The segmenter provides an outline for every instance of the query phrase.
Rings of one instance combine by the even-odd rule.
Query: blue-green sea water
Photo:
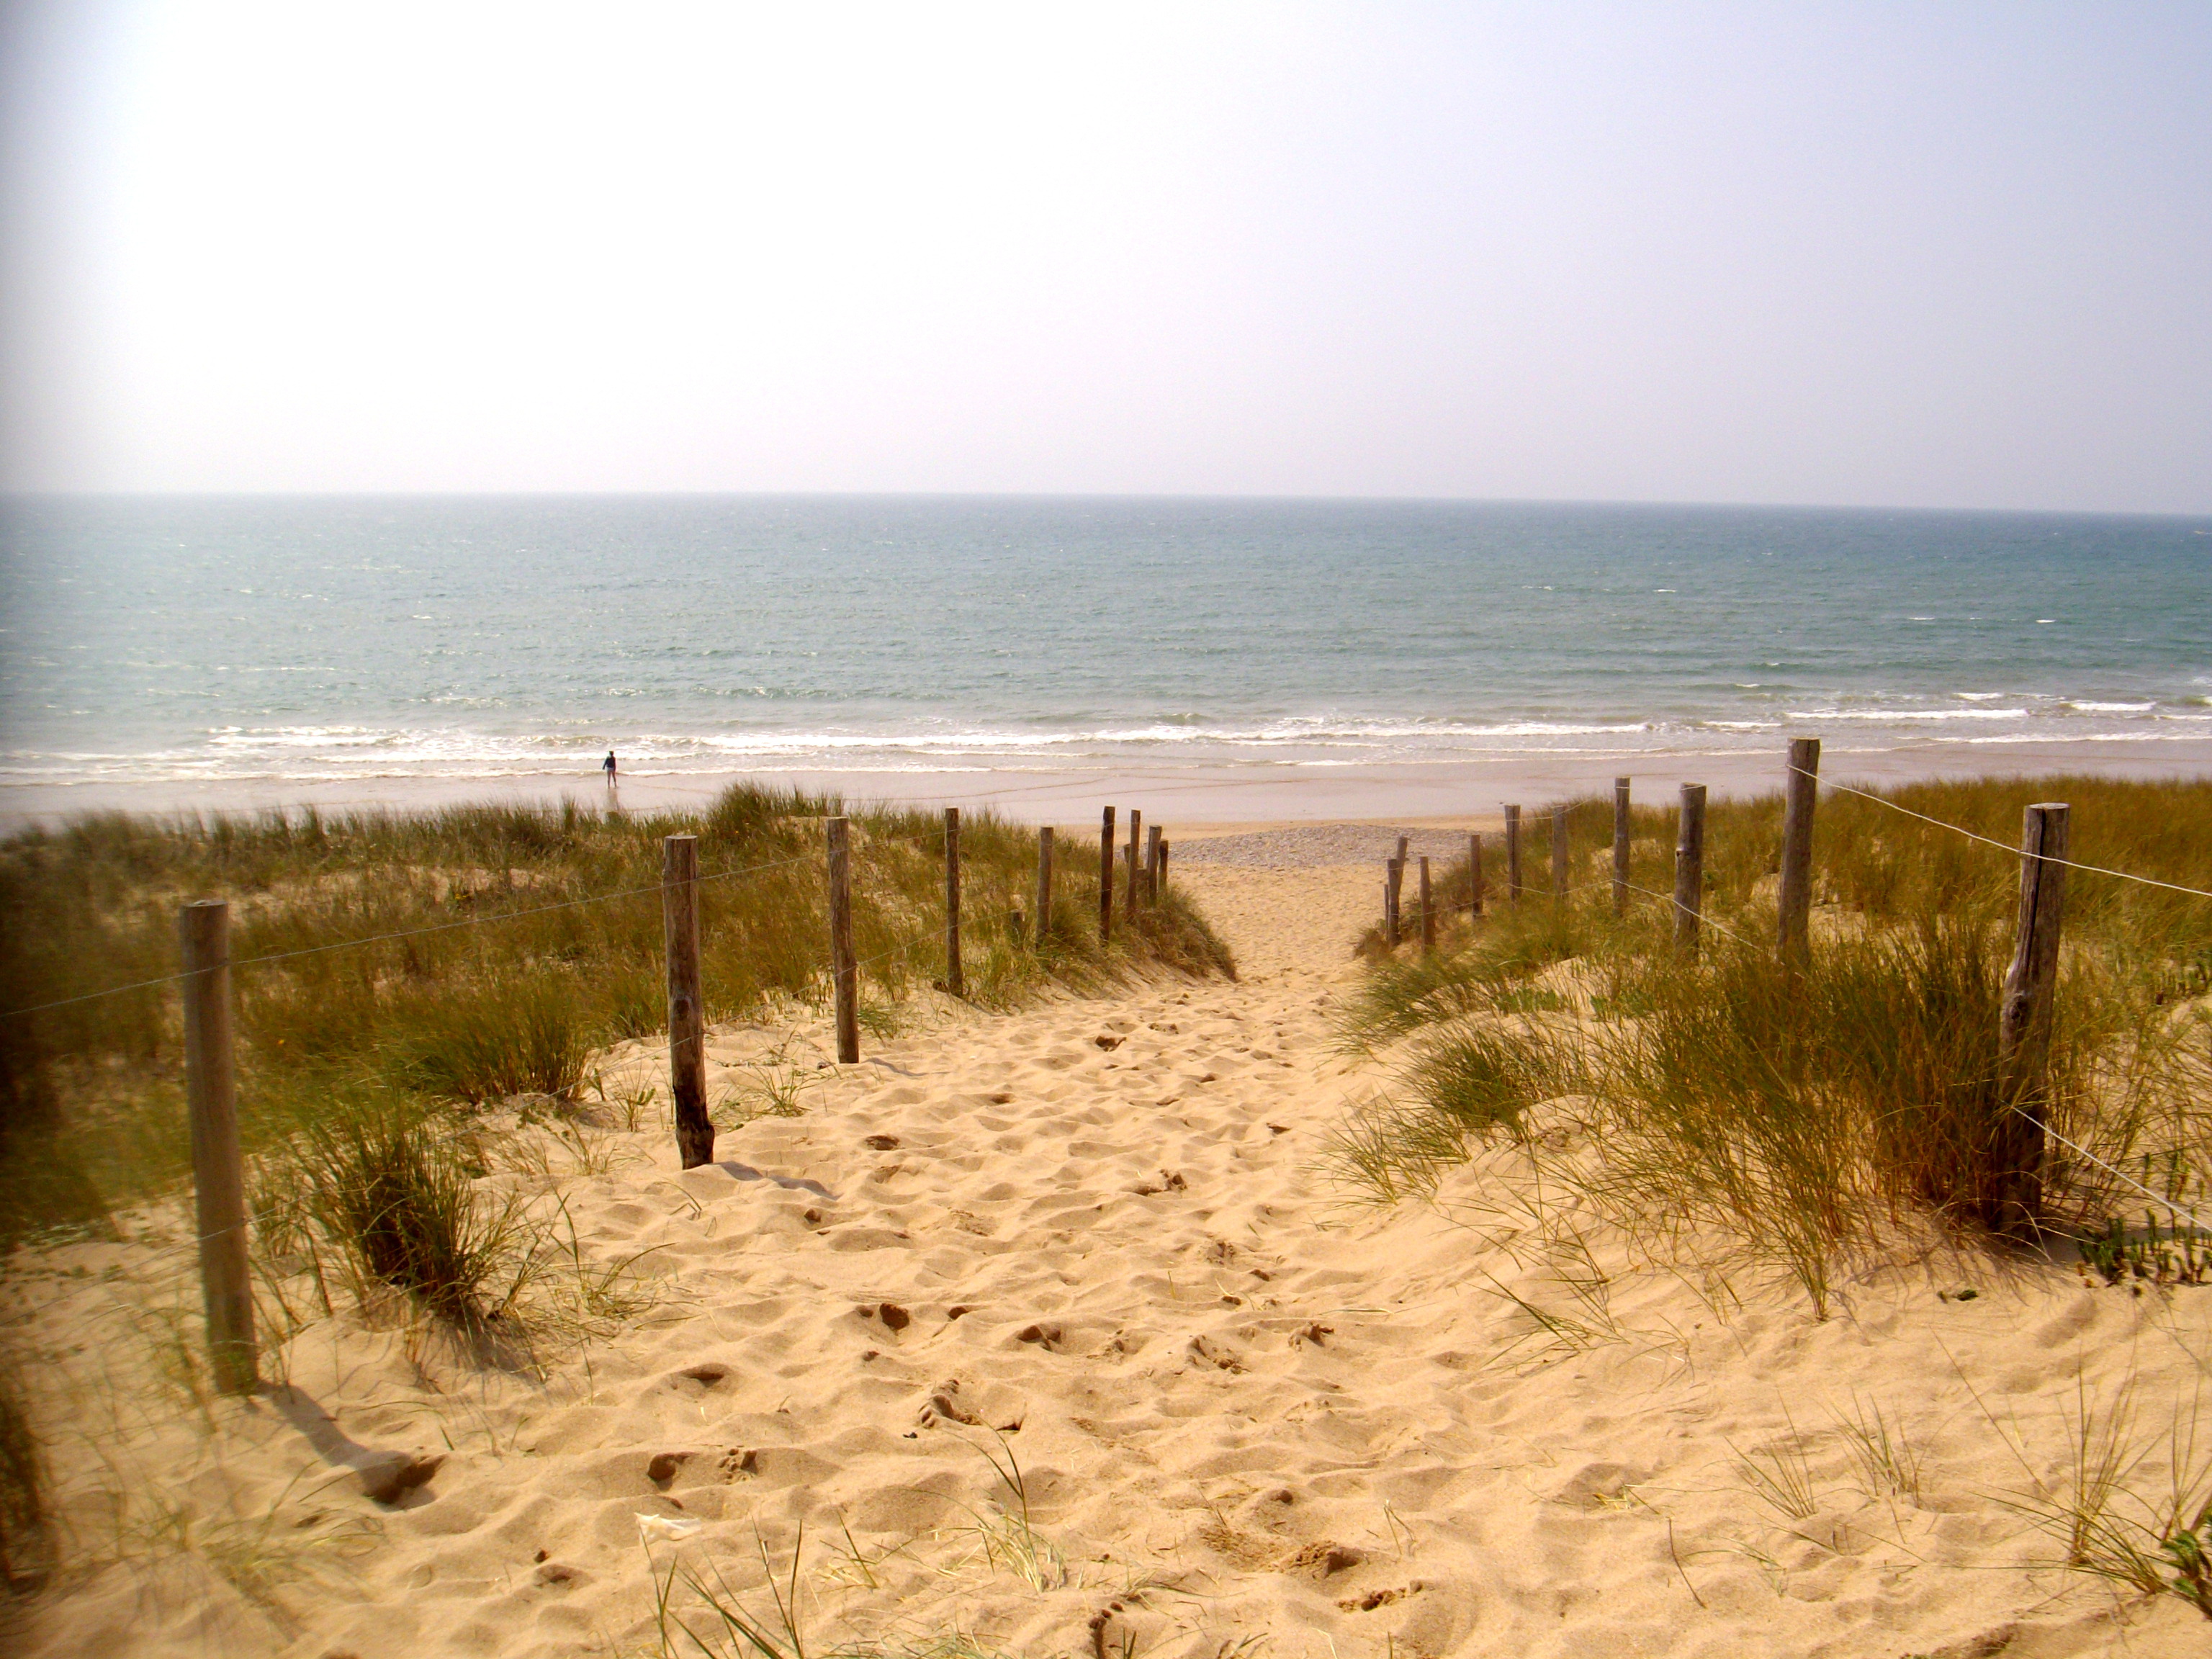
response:
[[[611,745],[631,772],[1118,768],[1176,763],[1317,767],[1543,750],[1624,757],[1771,746],[1781,728],[1825,732],[1836,747],[2212,738],[2212,520],[1720,507],[1179,499],[584,497],[16,498],[0,509],[0,783],[314,780],[589,772]]]

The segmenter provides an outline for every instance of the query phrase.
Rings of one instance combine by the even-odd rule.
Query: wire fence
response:
[[[2022,854],[2020,848],[1917,811],[1881,795],[1839,783],[1827,782],[1822,787],[1869,801],[1905,816],[2017,857]],[[2136,873],[2082,863],[2046,854],[2038,854],[2043,862],[2211,900],[2212,891]],[[1815,776],[1802,769],[1790,768],[1802,775]]]
[[[419,927],[358,937],[294,950],[233,959],[227,966],[235,969],[476,927],[483,927],[556,912],[585,908],[665,891],[665,883],[655,884]],[[67,998],[1,1012],[0,1018],[11,1018],[95,1000],[134,991],[179,982],[192,975],[182,971]],[[700,885],[812,861],[805,854],[793,858],[700,876],[696,879]]]
[[[406,929],[351,938],[292,950],[234,959],[227,965],[234,970],[271,964],[293,959],[401,941],[466,929],[491,927],[523,919],[664,893],[668,884],[658,883]],[[192,975],[183,970],[0,1012],[0,1019],[13,1019],[180,982]],[[697,876],[696,884],[702,885],[818,861],[818,855],[809,854]],[[946,830],[934,828],[921,831],[871,837],[872,844],[945,848]],[[927,934],[860,961],[862,967],[912,946]]]
[[[2023,861],[2048,864],[2197,897],[2212,898],[2212,891],[2176,882],[2032,851],[1917,811],[1879,793],[1833,781],[1821,782],[1816,770],[1798,765],[1794,759],[1785,762],[1785,774],[1807,778],[1831,791],[1862,799]],[[1521,882],[1510,890],[1515,901],[1525,895],[1565,897],[1587,891],[1623,890],[1663,905],[1747,949],[1765,948],[1714,918],[1703,906],[1692,908],[1677,895],[1654,890],[1616,875],[1606,881],[1559,882],[1555,864],[1553,882],[1542,884]],[[2202,1231],[2212,1232],[2193,1209],[2158,1193],[2051,1126],[2044,1117],[2008,1100],[2005,1108],[2114,1180]],[[1553,824],[1574,805],[1565,802],[1528,811],[1515,807],[1508,813],[1504,834],[1509,860],[1515,856],[1517,834],[1534,826]],[[1401,917],[1393,915],[1404,867],[1395,859],[1386,861],[1385,927],[1392,939],[1408,931]],[[1474,890],[1464,907],[1472,922],[1480,894]],[[1553,841],[1554,859],[1560,843]]]
[[[674,884],[665,881],[483,915],[242,957],[219,965],[228,969],[257,969],[312,957],[400,942],[467,929],[482,929],[551,914],[668,894]],[[1711,914],[1704,903],[1626,879],[1618,863],[1611,879],[1569,880],[1561,860],[1567,845],[1562,830],[1553,836],[1553,881],[1513,883],[1514,896],[1565,900],[1602,890],[1638,896],[1747,950],[1787,947],[1774,940],[1764,946]],[[854,1058],[843,1048],[851,1040],[854,983],[861,972],[925,948],[945,935],[950,914],[890,944],[857,958],[838,934],[834,936],[828,969],[838,1003],[840,1060]],[[694,1034],[642,1045],[631,1039],[606,1051],[606,1066],[629,1073],[666,1058],[674,1062],[665,1085],[672,1099],[681,1099],[682,1079],[688,1079],[696,1093],[702,1093],[708,1031],[702,1022]],[[2090,1166],[2202,1232],[2210,1231],[2192,1208],[2156,1191],[2045,1122],[2043,1117],[2014,1099],[2004,1102],[2006,1108]],[[1829,783],[1830,791],[1862,799],[1931,827],[2029,861],[2039,855],[1960,825],[1947,823],[1875,793],[1843,784]],[[191,969],[4,1011],[0,1018],[11,1019],[185,981],[196,976]],[[181,1241],[166,1245],[155,1253],[161,1261],[173,1263],[246,1233],[250,1223],[244,1218],[211,1231],[193,1230]],[[2061,858],[2044,858],[2043,862],[2197,897],[2212,897],[2212,891],[2172,881]],[[743,879],[814,863],[819,855],[804,854],[697,875],[688,879],[694,887]],[[953,856],[950,823],[945,829],[929,828],[870,837],[878,846],[941,850],[949,861]],[[1155,874],[1151,848],[1139,854],[1133,833],[1127,848],[1131,905],[1138,904],[1139,892],[1151,896]],[[1522,832],[1551,827],[1557,832],[1572,805],[1564,803],[1515,817],[1514,824]],[[1394,942],[1398,935],[1400,888],[1409,867],[1401,859],[1391,860],[1386,915]],[[1110,840],[1102,852],[1098,876],[1103,898],[1112,906],[1119,848]],[[842,896],[843,842],[833,836],[832,884]],[[1471,886],[1467,906],[1471,914],[1482,897],[1480,886]],[[684,1160],[688,1164],[711,1156],[711,1150],[696,1153],[686,1149]],[[1791,764],[1792,774],[1817,781],[1817,772]],[[679,1146],[685,1146],[683,1122],[686,1107],[678,1106]],[[1443,907],[1422,904],[1424,923]],[[1422,889],[1424,900],[1429,897],[1425,858]],[[785,1036],[785,1043],[801,1034],[794,1024]],[[835,900],[849,915],[849,896]],[[1022,931],[1017,921],[1009,935],[1018,939]],[[707,1145],[711,1149],[712,1123],[708,1120]],[[1040,943],[1047,918],[1040,915]],[[1144,859],[1142,884],[1139,880],[1139,858]],[[1152,848],[1160,845],[1156,824]],[[1516,875],[1521,868],[1517,855],[1513,861]],[[234,1186],[242,1191],[242,1174]],[[695,957],[692,984],[697,984]]]

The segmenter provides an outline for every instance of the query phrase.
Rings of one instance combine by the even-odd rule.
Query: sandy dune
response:
[[[1856,1284],[1844,1312],[1817,1324],[1794,1292],[1743,1283],[1727,1291],[1631,1259],[1619,1242],[1534,1225],[1503,1165],[1455,1176],[1436,1206],[1362,1212],[1315,1172],[1332,1127],[1380,1075],[1332,1056],[1328,1022],[1380,878],[1371,863],[1282,869],[1187,858],[1176,866],[1240,955],[1243,983],[1165,983],[992,1018],[939,1011],[847,1073],[814,1070],[821,1032],[723,1031],[713,1050],[722,1085],[798,1084],[804,1115],[761,1118],[722,1136],[718,1165],[679,1175],[658,1130],[594,1133],[595,1172],[560,1182],[592,1258],[639,1257],[659,1297],[611,1340],[559,1356],[547,1383],[466,1367],[342,1317],[295,1340],[289,1389],[247,1406],[83,1419],[108,1462],[64,1449],[80,1504],[106,1479],[173,1489],[198,1527],[198,1554],[148,1546],[51,1610],[28,1647],[40,1654],[538,1655],[653,1653],[653,1566],[712,1563],[754,1614],[775,1621],[757,1550],[783,1565],[805,1527],[801,1594],[810,1652],[874,1641],[890,1652],[1197,1656],[2057,1655],[2212,1653],[2212,1626],[2175,1597],[2150,1604],[2033,1562],[2056,1553],[2001,1496],[2063,1480],[2065,1415],[2134,1376],[2144,1425],[2197,1398],[2212,1350],[2212,1291],[2088,1291],[2068,1271],[1979,1275],[1966,1301],[1958,1264],[1937,1261]],[[138,1245],[59,1251],[46,1335],[158,1287],[156,1259]],[[445,1455],[426,1483],[389,1507],[364,1498],[347,1468],[391,1450]],[[1881,1416],[1922,1462],[1917,1482],[1883,1480],[1844,1425]],[[217,1557],[260,1524],[275,1565],[264,1607],[240,1595]],[[1028,1508],[998,1472],[1017,1458]]]

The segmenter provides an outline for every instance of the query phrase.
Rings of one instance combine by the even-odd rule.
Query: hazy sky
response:
[[[855,489],[1358,494],[2212,510],[2212,4],[1322,5],[551,4],[72,3],[7,8],[2,475],[12,488],[248,489]]]

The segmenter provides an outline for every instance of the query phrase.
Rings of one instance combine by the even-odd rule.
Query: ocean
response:
[[[611,746],[629,774],[1341,767],[1530,752],[1620,758],[1774,748],[1783,730],[1822,732],[1832,749],[2118,741],[2142,745],[2212,738],[2212,519],[1691,507],[1266,500],[659,496],[14,498],[0,508],[0,785],[313,781],[591,772]]]

